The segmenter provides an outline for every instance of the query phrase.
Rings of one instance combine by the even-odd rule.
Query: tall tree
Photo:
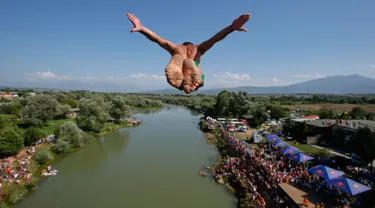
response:
[[[114,97],[110,103],[110,110],[109,112],[111,117],[115,119],[118,123],[122,117],[123,118],[130,116],[130,108],[120,96],[116,96],[115,99]]]
[[[17,154],[19,150],[23,147],[24,142],[22,137],[22,133],[18,127],[14,125],[6,125],[5,127],[1,129],[0,134],[0,156],[2,157],[9,156]]]
[[[56,99],[51,96],[47,95],[36,95],[38,96],[28,98],[27,104],[23,110],[21,112],[22,117],[26,122],[31,123],[35,125],[38,125],[47,121],[55,117],[57,113],[59,104]]]
[[[80,111],[76,119],[78,126],[84,130],[91,131],[99,132],[100,128],[104,126],[104,124],[108,121],[110,117],[108,111],[109,106],[106,105],[106,103],[102,97],[96,95],[91,98],[87,99],[86,98],[82,99],[79,101],[79,105]]]

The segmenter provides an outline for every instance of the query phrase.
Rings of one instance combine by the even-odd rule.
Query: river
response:
[[[228,208],[235,207],[233,197],[221,186],[212,182],[210,177],[204,178],[197,173],[206,166],[206,165],[216,163],[217,153],[214,147],[207,144],[203,138],[203,134],[198,127],[199,117],[192,115],[190,111],[181,107],[173,106],[167,109],[152,113],[135,115],[136,117],[144,120],[144,125],[134,128],[124,128],[118,131],[107,135],[97,142],[88,145],[76,152],[69,155],[53,165],[59,171],[57,175],[46,180],[40,185],[36,191],[28,196],[21,202],[14,207],[18,208],[115,208],[119,207],[140,208]]]

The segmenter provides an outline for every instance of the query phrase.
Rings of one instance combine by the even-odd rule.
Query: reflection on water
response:
[[[113,133],[107,138],[107,140],[109,139],[112,141],[108,142],[107,143],[104,139],[104,144],[101,145],[105,148],[106,152],[115,153],[119,153],[126,150],[128,143],[129,143],[130,133],[129,131],[117,131]]]
[[[79,151],[67,156],[66,160],[74,160],[75,162],[66,163],[67,167],[67,171],[62,171],[58,173],[69,175],[78,171],[86,172],[87,173],[96,169],[100,167],[107,159],[110,154],[114,156],[114,153],[119,153],[126,150],[129,140],[129,135],[130,135],[128,131],[124,131],[120,132],[115,132],[110,134],[105,137],[101,138],[97,143],[93,144],[89,144],[91,147],[85,147]]]
[[[136,128],[125,128],[107,135],[97,142],[87,145],[81,150],[69,155],[54,165],[60,174],[51,178],[41,185],[36,191],[15,207],[20,208],[108,208],[126,207],[133,208],[226,208],[235,207],[232,198],[222,186],[212,183],[210,179],[202,177],[198,174],[199,170],[214,163],[217,153],[214,147],[207,144],[197,126],[196,122],[200,117],[192,116],[189,110],[171,105],[169,109],[150,112],[146,114],[138,114],[134,116],[147,122]]]

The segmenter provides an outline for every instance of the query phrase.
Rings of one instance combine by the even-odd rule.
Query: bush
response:
[[[92,135],[86,133],[84,137],[84,143],[86,144],[92,142],[96,140],[96,137]]]
[[[44,132],[40,129],[35,127],[28,127],[24,133],[24,144],[25,146],[29,146],[33,144],[38,140],[46,136]]]
[[[84,146],[84,138],[86,134],[73,122],[69,121],[70,122],[65,122],[62,126],[61,124],[59,135],[61,140],[67,141],[68,143],[72,145],[73,148],[80,148]]]
[[[0,204],[0,208],[10,208],[10,206],[4,201]]]
[[[52,149],[56,154],[60,155],[64,155],[72,151],[72,149],[70,145],[67,141],[62,140],[58,140],[57,143],[52,145]]]
[[[42,150],[38,150],[35,155],[35,160],[40,164],[45,164],[48,160],[52,160],[54,158],[52,153],[50,153],[52,152],[46,149],[40,149]]]
[[[13,126],[8,126],[0,130],[0,156],[2,157],[9,156],[17,154],[22,147],[24,142],[22,137],[22,133],[17,127]]]
[[[39,178],[35,177],[33,177],[31,181],[25,184],[25,187],[29,192],[35,190],[39,182]]]

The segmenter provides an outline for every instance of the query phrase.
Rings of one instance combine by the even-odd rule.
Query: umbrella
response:
[[[341,176],[345,174],[344,172],[334,169],[331,168],[323,165],[320,165],[313,167],[307,170],[311,173],[317,175],[327,180],[333,179]]]
[[[300,150],[294,147],[290,146],[289,146],[283,151],[283,155],[290,154],[295,154],[299,152],[300,152]]]
[[[295,160],[299,163],[314,159],[314,158],[301,152],[288,156],[291,158],[294,160]]]
[[[280,140],[281,139],[277,136],[273,134],[269,134],[265,136],[268,141],[276,142]]]
[[[281,140],[278,140],[274,145],[276,147],[285,148],[290,145],[287,144],[287,143]]]
[[[325,181],[328,184],[334,186],[339,189],[353,196],[358,194],[364,192],[371,190],[371,188],[352,180],[342,176],[340,177]]]

